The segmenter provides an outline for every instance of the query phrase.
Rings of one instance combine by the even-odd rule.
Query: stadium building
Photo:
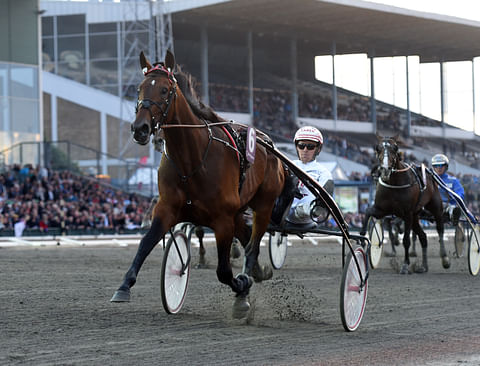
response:
[[[124,179],[130,174],[129,162],[135,164],[142,158],[155,165],[160,157],[153,149],[135,145],[130,137],[129,125],[133,118],[136,88],[142,77],[137,56],[142,49],[152,61],[162,60],[166,48],[173,50],[178,63],[196,78],[201,98],[223,116],[244,123],[251,123],[272,135],[278,142],[289,141],[297,125],[315,124],[334,142],[347,139],[361,150],[370,148],[376,132],[402,135],[409,151],[414,151],[417,158],[425,159],[440,148],[479,154],[478,137],[475,133],[450,126],[445,118],[447,111],[445,77],[445,64],[456,61],[473,61],[480,53],[480,22],[414,11],[355,0],[304,0],[293,3],[287,0],[113,1],[39,1],[18,2],[2,0],[4,28],[0,58],[2,92],[1,137],[3,148],[27,141],[68,141],[68,154],[76,156],[81,167],[94,172]],[[414,112],[408,107],[399,107],[379,101],[375,97],[375,70],[375,58],[401,56],[405,58],[405,80],[409,80],[409,64],[438,63],[440,92],[441,119],[435,120]],[[315,79],[315,55],[335,55],[366,53],[370,63],[370,95],[361,95],[336,86],[334,73],[330,84]],[[347,173],[354,171],[365,172],[369,170],[368,162],[356,163],[351,156],[339,154],[334,145],[321,158],[337,161]],[[457,171],[478,173],[476,162],[459,155],[450,168]],[[28,72],[16,70],[28,68]]]

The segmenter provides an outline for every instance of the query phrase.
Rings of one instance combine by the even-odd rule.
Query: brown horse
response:
[[[377,135],[379,142],[375,147],[375,151],[378,161],[380,174],[377,185],[374,205],[367,209],[361,234],[365,235],[368,219],[372,216],[379,219],[389,215],[394,215],[404,220],[405,224],[403,243],[405,254],[404,261],[400,273],[405,274],[409,272],[410,258],[409,260],[410,233],[412,229],[418,235],[422,249],[422,266],[415,271],[421,273],[428,271],[427,248],[427,237],[419,222],[419,214],[423,208],[429,211],[435,219],[440,245],[440,254],[444,268],[449,268],[450,264],[445,248],[443,237],[444,232],[442,200],[437,185],[434,181],[431,174],[425,169],[407,164],[400,159],[398,150],[397,137],[387,137],[383,138]]]
[[[123,282],[112,298],[113,302],[129,301],[131,288],[145,259],[169,229],[182,221],[210,227],[215,233],[218,258],[217,275],[220,282],[231,287],[237,296],[234,306],[234,316],[243,317],[250,306],[246,298],[252,283],[251,275],[257,281],[271,277],[271,268],[269,273],[258,264],[259,244],[268,226],[276,198],[281,194],[287,174],[280,160],[257,143],[254,163],[242,163],[243,155],[241,150],[235,143],[235,137],[240,138],[246,127],[223,120],[210,108],[202,104],[194,92],[190,75],[180,71],[174,72],[176,66],[173,53],[167,52],[164,62],[152,66],[141,52],[140,64],[145,76],[138,89],[138,96],[136,118],[131,127],[135,142],[144,145],[149,143],[151,134],[155,137],[162,131],[166,149],[158,170],[158,184],[159,198],[153,210],[152,225],[141,241],[133,262],[125,275]],[[245,249],[244,273],[233,276],[229,255],[233,237],[239,238]],[[246,225],[243,213],[248,206],[254,211],[252,228]]]

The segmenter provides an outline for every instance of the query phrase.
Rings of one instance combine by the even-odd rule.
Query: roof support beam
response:
[[[408,56],[405,57],[406,63],[406,99],[407,107],[406,111],[407,115],[407,137],[410,137],[411,123],[410,99],[409,78],[409,67],[408,60],[409,62]]]
[[[200,34],[201,48],[200,46],[201,52],[201,66],[202,100],[205,105],[209,105],[209,94],[208,87],[209,83],[208,72],[208,38],[207,27],[204,25],[202,25]]]
[[[336,47],[336,43],[334,40],[332,43],[332,51],[331,49],[332,55],[332,117],[334,121],[335,127],[335,131],[338,117],[337,112],[337,93],[335,77],[335,63]]]
[[[291,93],[292,115],[292,119],[296,127],[297,124],[298,112],[298,101],[297,78],[297,42],[295,38],[292,38],[290,42],[290,58],[291,66],[292,88]]]
[[[376,133],[377,131],[377,126],[376,105],[375,95],[374,70],[374,63],[375,51],[373,50],[374,51],[370,51],[369,55],[370,61],[370,79],[371,91],[370,104],[371,102],[370,110],[372,126],[373,132]]]

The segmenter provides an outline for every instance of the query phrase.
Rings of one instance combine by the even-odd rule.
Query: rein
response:
[[[167,128],[205,128],[211,126],[224,125],[231,124],[235,123],[232,121],[223,121],[225,122],[207,123],[204,125],[195,125],[175,124],[163,124],[158,127],[162,129]]]
[[[242,170],[244,165],[242,155],[232,135],[232,132],[238,140],[238,136],[232,128],[230,132],[224,126],[233,124],[233,121],[226,121],[210,123],[204,119],[198,118],[204,123],[199,125],[195,124],[172,124],[166,123],[171,106],[174,104],[177,96],[177,81],[172,70],[161,65],[157,65],[149,69],[145,68],[143,71],[144,76],[156,71],[165,73],[171,86],[167,98],[159,102],[146,98],[137,100],[135,110],[136,114],[140,108],[148,109],[151,117],[151,124],[153,127],[153,133],[156,137],[162,129],[169,128],[206,128],[208,133],[208,141],[207,146],[203,154],[200,164],[188,174],[183,174],[179,167],[168,154],[165,150],[165,156],[174,168],[183,183],[187,185],[187,180],[198,172],[205,165],[212,142],[216,141],[221,143],[225,146],[234,150]],[[224,140],[213,136],[211,126],[221,126],[229,141]],[[150,108],[154,105],[159,109],[160,118],[157,118]],[[186,185],[187,198],[187,204],[191,204],[191,200],[188,197],[188,190]]]
[[[403,185],[392,185],[387,183],[382,180],[381,175],[378,180],[379,184],[385,187],[395,189],[403,189],[411,187],[415,184],[413,183],[411,183]],[[407,165],[405,168],[401,169],[394,169],[393,168],[392,173],[396,173],[407,172],[407,171],[412,169],[412,166],[407,164]]]

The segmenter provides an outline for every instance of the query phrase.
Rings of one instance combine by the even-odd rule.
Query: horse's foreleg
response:
[[[364,221],[363,219],[362,227],[360,231],[360,235],[365,236],[367,232],[367,228],[370,217],[374,217],[378,219],[382,218],[386,215],[375,206],[371,206],[366,209],[365,214]]]
[[[405,228],[403,240],[404,252],[404,262],[401,268],[400,273],[401,274],[408,274],[409,272],[410,259],[409,258],[410,236],[411,228],[412,224],[411,223],[411,219],[409,220],[405,220]]]
[[[363,220],[362,227],[359,233],[360,235],[365,236],[367,232],[367,228],[368,222],[372,214],[371,210],[372,212],[373,207],[368,207],[365,212],[365,215]]]
[[[418,268],[416,268],[415,272],[418,273],[423,273],[428,272],[428,259],[427,252],[428,242],[427,237],[419,222],[418,217],[414,217],[413,222],[413,231],[417,236],[420,242],[422,249],[422,266]]]
[[[123,282],[113,296],[110,302],[125,302],[130,300],[130,289],[135,283],[139,271],[146,258],[166,232],[165,228],[159,218],[154,218],[151,226],[149,230],[142,239],[141,241],[135,257],[129,269],[125,274]]]

